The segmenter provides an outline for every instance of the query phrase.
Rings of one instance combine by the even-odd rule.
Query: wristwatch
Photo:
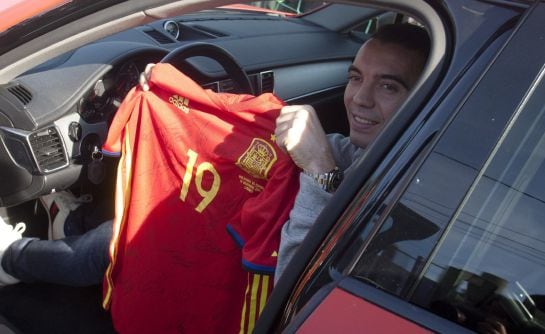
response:
[[[342,181],[344,176],[344,172],[337,167],[335,167],[332,171],[324,173],[314,173],[303,171],[306,175],[311,176],[317,184],[319,184],[325,192],[331,193],[335,192],[338,187]]]

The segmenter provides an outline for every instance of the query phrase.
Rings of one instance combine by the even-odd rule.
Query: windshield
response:
[[[35,37],[57,28],[66,23],[112,5],[127,0],[43,0],[39,1],[25,0],[1,0],[0,5],[0,35],[2,39],[0,46],[0,55]],[[268,14],[283,15],[288,16],[303,15],[325,5],[325,2],[308,0],[271,0],[269,1],[258,1],[226,6],[223,9],[251,12],[259,11]]]
[[[299,15],[307,13],[326,4],[326,2],[320,1],[293,0],[292,0],[273,0],[269,1],[261,1],[251,2],[250,4],[254,6],[280,12]]]

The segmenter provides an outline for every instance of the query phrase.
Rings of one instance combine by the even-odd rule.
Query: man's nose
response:
[[[356,92],[353,97],[353,101],[357,104],[368,108],[372,108],[373,107],[375,102],[374,99],[373,88],[372,84],[362,83],[359,88]]]

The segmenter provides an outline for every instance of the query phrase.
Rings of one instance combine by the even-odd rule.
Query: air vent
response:
[[[167,36],[160,32],[156,30],[149,30],[144,32],[151,37],[156,41],[161,44],[167,44],[174,43],[174,41],[172,40]]]
[[[211,83],[210,83],[202,85],[202,88],[205,89],[209,89],[217,93],[219,90],[219,82],[213,82]]]
[[[274,89],[274,73],[271,71],[267,71],[269,72],[264,72],[260,73],[261,83],[261,93],[273,93]]]
[[[227,79],[229,80],[226,80],[220,81],[220,92],[233,93],[237,92],[235,91],[237,90],[233,80]]]
[[[55,127],[51,127],[38,132],[32,133],[29,137],[31,148],[38,167],[41,172],[50,172],[66,166],[68,163],[63,143],[57,130]]]
[[[26,106],[30,103],[32,99],[32,95],[30,91],[23,86],[19,85],[15,85],[17,86],[12,86],[8,88],[8,91],[16,97],[22,104]]]

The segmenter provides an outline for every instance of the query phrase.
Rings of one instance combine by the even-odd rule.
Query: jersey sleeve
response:
[[[257,196],[250,199],[245,202],[236,220],[226,226],[229,232],[242,249],[242,264],[245,269],[251,272],[272,275],[275,270],[280,239],[280,232],[283,224],[287,221],[299,188],[298,178],[299,170],[288,157],[284,158],[276,167],[262,192]]]

